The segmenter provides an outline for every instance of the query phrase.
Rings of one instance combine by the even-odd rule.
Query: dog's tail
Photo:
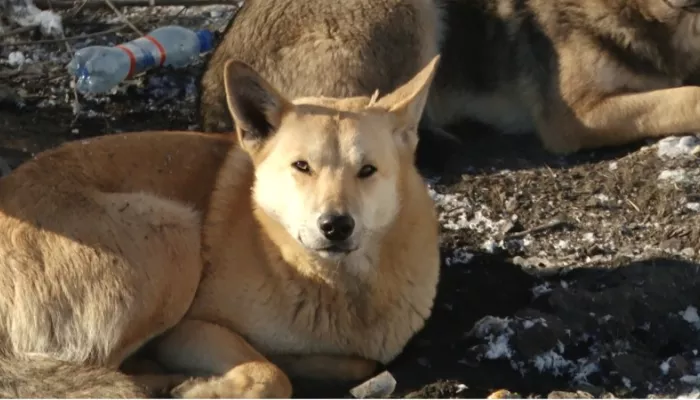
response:
[[[45,356],[28,356],[14,357],[0,356],[0,398],[145,398],[149,397],[147,392],[141,388],[126,375],[118,371],[102,367],[84,365],[51,359]]]

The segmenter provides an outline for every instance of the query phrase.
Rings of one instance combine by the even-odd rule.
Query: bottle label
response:
[[[165,51],[162,45],[156,40],[148,35],[123,44],[116,46],[122,50],[128,55],[130,62],[130,69],[127,78],[130,78],[135,75],[153,67],[162,65],[165,60]]]

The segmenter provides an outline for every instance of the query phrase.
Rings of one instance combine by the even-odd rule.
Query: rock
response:
[[[615,369],[618,373],[620,377],[629,379],[632,384],[643,384],[647,382],[655,380],[659,376],[661,372],[656,364],[653,363],[650,359],[628,353],[621,353],[613,356],[611,361]]]
[[[362,398],[377,398],[390,396],[394,391],[397,383],[392,374],[388,371],[384,371],[378,375],[351,389],[350,392],[352,396],[359,399]]]
[[[591,399],[595,397],[591,394],[583,391],[570,392],[564,391],[553,391],[548,394],[547,398],[550,399]]]
[[[691,363],[686,360],[683,356],[677,355],[668,359],[668,375],[674,378],[679,378],[686,375],[693,375],[693,367]]]
[[[565,332],[565,328],[558,318],[533,309],[526,309],[516,314],[517,318],[521,319],[527,323],[525,326],[518,325],[516,335],[513,336],[514,345],[522,357],[528,359],[547,352],[556,348],[559,342],[566,344],[569,342],[569,337]]]
[[[20,108],[24,105],[24,101],[20,92],[7,85],[0,84],[0,106],[7,106]]]
[[[682,248],[682,244],[679,238],[673,238],[663,241],[660,245],[661,249],[672,250],[679,250]]]

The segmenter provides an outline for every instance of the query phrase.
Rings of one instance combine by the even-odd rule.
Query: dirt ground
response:
[[[688,135],[679,146],[677,139],[559,157],[546,154],[533,136],[501,136],[479,125],[464,125],[452,129],[463,137],[463,147],[439,148],[421,159],[421,167],[429,181],[442,220],[442,276],[434,312],[426,327],[388,369],[398,382],[393,397],[483,397],[498,389],[506,389],[528,397],[698,397],[700,386],[700,273],[700,154],[691,152],[697,138]],[[74,113],[74,94],[64,67],[71,57],[63,44],[13,45],[7,43],[37,39],[33,34],[0,38],[0,156],[11,168],[44,148],[95,135],[144,129],[196,129],[194,108],[199,63],[185,70],[156,70],[121,86],[116,93],[103,96],[79,96],[80,112]],[[222,29],[234,7],[181,8],[129,9],[127,14],[143,31],[163,24],[163,14],[179,25]],[[64,12],[66,36],[95,32],[114,26],[115,17],[102,11]],[[298,382],[297,397],[349,397],[349,385],[325,386],[312,382]],[[127,30],[120,34],[95,37],[91,42],[115,44],[136,36]],[[23,65],[9,64],[10,53],[20,51],[27,61]],[[85,40],[72,43],[77,47],[85,46]]]

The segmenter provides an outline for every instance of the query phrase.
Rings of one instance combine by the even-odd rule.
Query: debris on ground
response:
[[[396,381],[389,371],[384,371],[378,375],[351,389],[350,392],[354,397],[359,399],[370,398],[382,398],[390,396],[394,392],[396,385]]]

